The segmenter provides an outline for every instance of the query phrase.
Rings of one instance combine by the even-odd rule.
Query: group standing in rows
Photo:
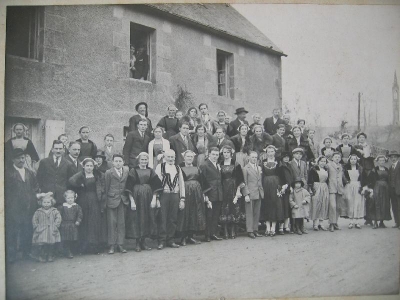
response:
[[[333,138],[324,138],[322,149],[314,139],[315,131],[305,127],[305,120],[299,120],[292,128],[289,116],[280,117],[280,109],[273,109],[273,116],[262,122],[259,114],[254,114],[251,126],[246,119],[247,112],[243,107],[236,109],[236,119],[228,123],[225,111],[218,111],[215,120],[209,115],[207,103],[189,109],[185,115],[170,104],[166,116],[161,119],[154,128],[148,116],[148,105],[143,102],[136,104],[137,115],[130,117],[129,130],[122,151],[115,150],[113,134],[105,134],[104,147],[100,149],[89,137],[91,128],[84,126],[79,130],[80,139],[68,143],[68,136],[64,134],[54,141],[48,157],[40,160],[32,141],[24,136],[25,126],[20,123],[13,125],[15,136],[5,143],[6,162],[5,183],[7,261],[15,261],[19,247],[24,257],[32,257],[42,262],[51,261],[61,251],[71,259],[75,253],[100,253],[106,246],[109,254],[116,252],[126,253],[125,239],[136,240],[135,251],[151,250],[145,239],[152,238],[158,241],[157,247],[160,251],[166,246],[174,248],[188,244],[200,244],[199,237],[208,242],[237,237],[243,229],[251,239],[296,233],[300,235],[307,234],[303,220],[311,220],[315,231],[339,230],[338,217],[350,218],[349,228],[361,229],[363,220],[374,228],[385,227],[384,221],[391,220],[391,208],[395,221],[395,227],[399,227],[400,176],[399,153],[391,150],[387,155],[374,155],[365,133],[359,133],[355,145],[350,144],[351,137],[347,132],[341,135],[341,144],[333,148]],[[390,168],[386,166],[390,158]]]

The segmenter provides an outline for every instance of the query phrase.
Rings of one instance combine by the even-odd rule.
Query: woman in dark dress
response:
[[[290,189],[286,189],[285,193],[283,193],[282,198],[283,212],[284,218],[284,222],[279,224],[279,234],[282,235],[285,233],[294,233],[292,232],[294,231],[289,229],[289,221],[291,217],[291,209],[289,201],[290,191]],[[282,173],[282,178],[283,176],[285,183],[289,183],[293,180],[294,176],[291,168],[289,164],[291,157],[290,153],[288,152],[282,152],[280,165]]]
[[[199,244],[201,243],[193,238],[193,234],[204,231],[206,226],[205,205],[205,201],[204,194],[210,190],[210,189],[199,168],[193,165],[195,153],[190,150],[184,151],[184,162],[181,167],[185,183],[185,209],[178,211],[178,220],[177,231],[180,232],[181,238],[181,245],[184,246],[188,243],[193,244]]]
[[[196,126],[201,124],[201,121],[199,117],[198,116],[198,111],[196,107],[190,107],[187,112],[187,115],[183,116],[180,122],[188,122],[189,124],[189,132],[191,136],[193,133],[194,135]]]
[[[163,187],[160,180],[152,168],[148,167],[149,155],[143,151],[137,157],[139,165],[130,170],[126,185],[126,192],[128,193],[130,201],[135,203],[135,205],[130,205],[131,209],[128,210],[126,216],[126,239],[136,239],[136,246],[135,251],[139,252],[142,250],[150,250],[152,249],[145,244],[145,239],[151,235],[153,235],[152,232],[157,232],[157,226],[155,210],[156,210],[156,193]],[[132,206],[136,208],[133,211]]]
[[[277,222],[283,222],[285,218],[283,203],[283,198],[282,196],[288,187],[288,183],[283,179],[281,168],[275,158],[276,148],[271,145],[266,148],[267,158],[262,163],[262,180],[264,192],[264,198],[261,204],[260,220],[266,221],[266,236],[275,236],[275,228]],[[278,192],[282,194],[280,197]]]
[[[224,238],[228,240],[228,229],[230,229],[230,236],[232,239],[236,239],[237,228],[237,224],[242,221],[245,221],[245,214],[243,208],[244,204],[240,190],[245,188],[244,179],[241,165],[233,159],[233,149],[229,146],[223,146],[221,150],[222,156],[220,161],[223,192],[223,201],[220,219],[220,223],[224,225]],[[244,190],[242,194],[248,194]]]
[[[383,155],[378,155],[375,160],[377,165],[374,169],[376,176],[376,180],[373,191],[373,202],[369,207],[370,218],[374,221],[373,227],[378,227],[377,221],[379,221],[379,228],[386,228],[384,221],[388,221],[391,220],[390,206],[389,191],[388,178],[389,180],[389,170],[383,165],[387,162],[387,158]]]
[[[373,225],[373,230],[377,228],[376,221],[374,225],[372,223],[372,219],[377,217],[373,214],[375,214],[375,206],[374,193],[373,189],[374,189],[377,178],[377,174],[375,169],[373,166],[373,160],[372,162],[368,162],[362,170],[361,181],[362,192],[360,193],[365,197],[366,217],[365,215],[366,222],[365,220],[365,225]]]
[[[82,161],[83,171],[72,176],[69,180],[69,184],[74,191],[78,194],[77,203],[81,206],[83,214],[83,219],[79,229],[79,235],[80,237],[82,250],[87,251],[89,247],[95,253],[99,254],[99,244],[101,240],[101,208],[105,206],[104,193],[104,175],[98,171],[94,169],[96,162],[91,158],[87,158]]]
[[[91,157],[89,158],[94,158],[94,157],[97,153],[97,147],[95,143],[89,139],[89,135],[90,131],[89,127],[85,126],[84,126],[79,129],[79,133],[81,137],[81,138],[75,141],[79,142],[81,145],[81,147],[79,156],[79,160],[82,161],[86,158]]]
[[[101,211],[101,226],[100,243],[103,248],[107,248],[108,244],[108,235],[107,218],[105,200],[102,204]],[[104,175],[107,170],[111,168],[106,160],[105,152],[101,150],[99,150],[94,158],[97,164],[98,165],[94,168],[96,169]]]
[[[36,174],[36,171],[34,167],[35,163],[39,162],[39,157],[37,152],[31,140],[26,137],[25,136],[27,128],[23,123],[18,123],[13,126],[12,130],[16,136],[7,141],[4,145],[6,164],[6,166],[12,166],[12,153],[14,149],[19,148],[25,151],[26,157],[26,161],[25,166]]]

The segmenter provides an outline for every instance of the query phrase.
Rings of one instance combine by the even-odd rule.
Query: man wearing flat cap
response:
[[[249,125],[248,121],[246,120],[245,119],[248,112],[244,107],[239,107],[241,108],[237,108],[235,113],[237,116],[237,118],[235,120],[231,121],[228,127],[227,131],[227,135],[230,137],[231,137],[238,134],[238,129],[240,125],[245,124]]]
[[[35,211],[38,207],[36,194],[40,191],[34,173],[30,170],[24,167],[25,161],[25,153],[21,148],[16,148],[11,151],[12,165],[5,170],[5,199],[6,251],[7,261],[11,262],[15,261],[17,254],[17,240],[20,239],[20,249],[26,259],[30,252],[33,232],[32,223],[32,218]]]
[[[394,227],[400,228],[400,190],[400,162],[399,164],[400,153],[396,151],[390,151],[388,155],[391,165],[389,169],[389,178],[390,198],[393,215],[394,215],[395,223]]]
[[[146,134],[150,137],[152,137],[152,132],[153,130],[151,121],[148,117],[148,106],[146,102],[138,102],[140,103],[136,104],[135,109],[138,113],[137,115],[132,116],[129,120],[129,132],[136,131],[137,131],[138,127],[139,126],[137,126],[140,120],[145,120],[147,121],[147,125]]]

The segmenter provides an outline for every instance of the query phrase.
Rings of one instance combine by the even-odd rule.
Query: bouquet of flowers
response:
[[[282,197],[283,195],[284,194],[285,194],[287,187],[288,189],[288,184],[285,184],[285,186],[284,184],[280,190],[278,188],[277,191],[277,195],[278,197]]]
[[[363,196],[371,198],[373,197],[373,189],[369,188],[368,186],[364,186],[361,191],[361,195],[365,195]]]

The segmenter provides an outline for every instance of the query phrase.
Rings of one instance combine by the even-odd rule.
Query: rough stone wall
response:
[[[78,129],[84,125],[89,125],[93,131],[91,137],[99,146],[103,146],[103,137],[107,132],[115,135],[117,147],[123,148],[122,127],[128,124],[129,117],[135,113],[134,106],[138,101],[146,101],[149,105],[150,117],[155,125],[161,116],[165,114],[167,105],[173,102],[173,98],[177,85],[186,85],[197,103],[204,102],[209,103],[210,111],[215,112],[219,109],[225,109],[232,117],[236,107],[245,106],[251,113],[259,112],[265,117],[270,115],[273,107],[281,106],[281,62],[280,57],[223,38],[181,22],[132,5],[126,6],[45,6],[44,43],[43,47],[44,57],[42,62],[11,56],[6,56],[6,116],[13,116],[55,120],[65,120],[65,129],[71,140],[78,138]],[[130,21],[155,29],[151,39],[152,73],[152,83],[129,79],[129,53]],[[229,66],[232,73],[234,99],[218,96],[217,89],[216,48],[234,54]]]

